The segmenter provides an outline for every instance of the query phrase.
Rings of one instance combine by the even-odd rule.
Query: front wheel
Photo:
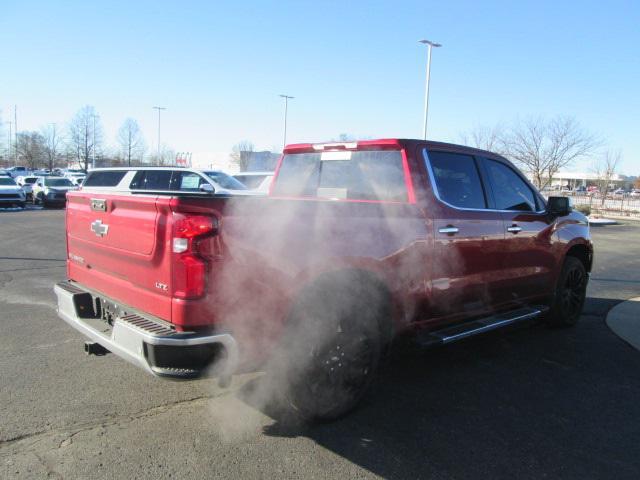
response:
[[[563,327],[575,325],[578,321],[582,311],[586,297],[586,291],[588,280],[587,273],[583,263],[577,258],[569,256],[565,259],[556,289],[554,300],[547,318],[548,323],[553,326],[558,326]]]

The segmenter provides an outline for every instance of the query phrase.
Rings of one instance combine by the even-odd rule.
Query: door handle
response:
[[[516,225],[513,225],[509,227],[508,226],[507,231],[516,234],[521,231],[522,231],[522,228]]]
[[[458,228],[451,225],[449,225],[438,229],[439,233],[450,235],[453,235],[459,232]]]

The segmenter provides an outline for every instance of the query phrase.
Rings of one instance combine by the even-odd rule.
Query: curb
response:
[[[627,300],[617,305],[610,310],[606,318],[606,323],[611,330],[619,337],[628,343],[636,349],[640,351],[640,297],[636,297]]]

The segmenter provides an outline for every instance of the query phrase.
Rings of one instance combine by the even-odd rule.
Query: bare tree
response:
[[[232,147],[232,152],[230,155],[231,162],[238,165],[240,171],[246,171],[248,166],[251,154],[254,150],[254,144],[247,140],[243,140],[238,143]]]
[[[461,133],[460,136],[461,143],[476,148],[499,153],[503,151],[505,140],[505,127],[501,124],[497,124],[492,127],[480,125],[476,126],[471,131]]]
[[[87,105],[79,110],[69,124],[69,147],[75,155],[78,161],[86,171],[92,158],[92,157],[97,154],[102,143],[102,130],[99,117],[96,113],[95,108]]]
[[[40,130],[44,141],[44,152],[48,168],[51,171],[55,167],[62,150],[63,140],[57,128],[56,124],[50,124]]]
[[[509,130],[504,137],[502,150],[504,154],[531,174],[534,184],[541,189],[545,187],[559,170],[568,166],[578,159],[592,155],[602,143],[600,139],[581,127],[575,119],[571,117],[560,116],[547,121],[542,118],[530,118],[524,121],[518,121]]]
[[[146,147],[141,131],[137,122],[131,118],[127,118],[119,129],[117,137],[118,142],[121,148],[123,158],[125,163],[131,166],[133,160],[140,162],[144,154]]]
[[[46,150],[44,137],[39,132],[22,132],[18,134],[17,143],[18,154],[24,162],[27,167],[31,169],[36,169],[43,164],[45,157],[45,150]]]
[[[610,187],[612,181],[615,176],[619,164],[622,158],[622,154],[620,150],[608,150],[594,163],[593,170],[597,177],[598,187],[602,195],[601,205],[604,205],[607,191]]]
[[[167,145],[162,145],[159,154],[155,153],[151,156],[149,160],[151,165],[160,166],[169,166],[175,164],[176,156],[176,152],[172,149],[166,146]]]

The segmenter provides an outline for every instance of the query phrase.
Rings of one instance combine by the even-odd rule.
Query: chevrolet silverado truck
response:
[[[268,197],[216,195],[203,172],[182,168],[97,169],[90,172],[81,190],[67,192],[66,229],[68,280],[55,286],[59,316],[90,339],[84,346],[89,353],[111,352],[159,377],[182,378],[216,375],[224,382],[244,364],[276,371],[291,406],[307,419],[332,420],[351,410],[368,390],[384,352],[396,337],[409,338],[423,346],[441,345],[538,317],[555,326],[572,326],[580,319],[593,255],[587,219],[563,197],[544,198],[508,160],[494,153],[450,144],[417,140],[383,139],[344,143],[288,145],[282,154]]]

